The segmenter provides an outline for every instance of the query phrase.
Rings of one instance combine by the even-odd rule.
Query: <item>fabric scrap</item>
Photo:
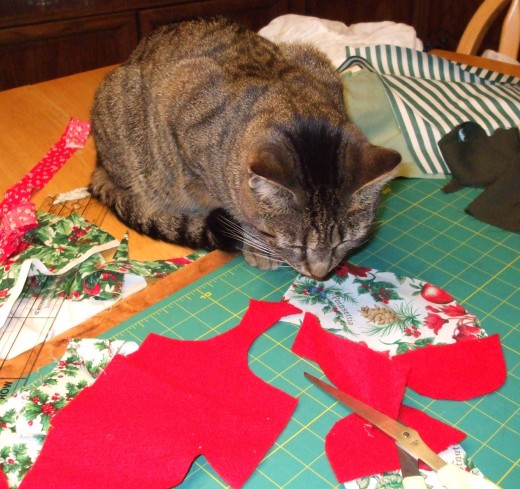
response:
[[[439,140],[439,147],[448,166],[452,173],[452,180],[442,188],[445,193],[450,193],[466,186],[479,187],[483,186],[484,190],[466,209],[467,213],[482,221],[508,231],[520,231],[520,135],[516,126],[509,129],[498,129],[488,137],[483,127],[474,122],[469,121],[458,125]]]
[[[21,181],[9,188],[4,194],[4,198],[0,204],[0,264],[16,252],[22,241],[23,236],[28,230],[38,226],[34,205],[29,201],[31,194],[36,190],[43,188],[54,175],[77,150],[85,145],[90,129],[90,123],[71,118],[63,134],[38,163],[23,177]]]
[[[355,23],[348,26],[342,22],[295,14],[286,14],[275,18],[260,30],[259,34],[276,43],[288,42],[309,43],[326,54],[334,65],[338,66],[345,58],[345,46],[362,46],[378,44],[391,44],[419,50],[423,50],[423,44],[413,27],[405,24],[391,21]]]
[[[126,357],[116,356],[93,385],[83,391],[67,407],[56,414],[39,458],[22,482],[21,489],[71,487],[79,489],[96,489],[103,487],[132,489],[173,487],[182,481],[194,459],[202,454],[222,478],[233,488],[241,488],[284,428],[296,406],[297,400],[256,376],[248,366],[247,351],[255,339],[284,316],[298,313],[298,309],[286,303],[272,303],[251,300],[247,311],[239,325],[227,332],[207,340],[197,341],[174,340],[153,334],[147,337],[138,351]],[[142,453],[154,463],[142,465]],[[69,449],[74,439],[74,450]]]
[[[393,363],[409,366],[407,386],[420,394],[436,399],[443,399],[463,401],[493,392],[501,387],[506,380],[507,370],[499,335],[495,334],[488,337],[460,342],[454,344],[429,346],[398,355],[392,358]]]

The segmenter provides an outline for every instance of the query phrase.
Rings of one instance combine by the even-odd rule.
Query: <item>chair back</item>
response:
[[[471,19],[466,28],[460,40],[456,51],[465,54],[476,54],[485,35],[497,16],[509,5],[509,8],[502,26],[500,41],[498,48],[498,52],[515,59],[518,57],[520,42],[520,0],[484,0]]]

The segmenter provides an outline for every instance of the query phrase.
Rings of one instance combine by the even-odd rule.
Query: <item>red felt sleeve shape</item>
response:
[[[321,326],[317,317],[308,312],[292,347],[293,352],[319,364],[325,374],[337,387],[393,417],[397,417],[404,394],[409,366],[391,362],[386,354],[374,351],[366,347],[325,331]]]
[[[171,488],[181,483],[195,458],[202,454],[222,478],[233,488],[240,488],[250,476],[286,425],[296,406],[297,400],[260,379],[248,368],[247,351],[254,339],[284,316],[300,311],[289,304],[252,301],[239,326],[214,338],[198,341],[185,341],[150,335],[137,352],[126,357],[116,356],[92,386],[83,390],[70,404],[57,413],[38,459],[22,482],[21,489],[98,489],[105,486],[114,489]]]
[[[339,482],[347,482],[362,477],[399,469],[399,460],[394,440],[356,415],[350,415],[338,421],[327,435],[325,445],[330,463]],[[435,451],[439,452],[464,439],[464,433],[433,418],[420,411],[403,405],[399,414],[399,418],[402,422],[418,431],[425,443]]]
[[[484,338],[468,340],[446,345],[429,346],[404,353],[393,357],[393,362],[409,367],[408,386],[423,395],[437,399],[460,400],[465,400],[492,392],[502,386],[506,379],[507,371],[499,336],[497,334]]]

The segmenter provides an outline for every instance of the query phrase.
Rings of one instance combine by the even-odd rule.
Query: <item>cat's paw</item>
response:
[[[246,262],[250,265],[258,268],[262,270],[267,270],[279,268],[280,262],[272,259],[270,257],[260,254],[258,250],[247,245],[244,245],[243,252],[244,258]]]

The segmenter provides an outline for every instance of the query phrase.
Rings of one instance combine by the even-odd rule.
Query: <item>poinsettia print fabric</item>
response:
[[[34,463],[40,452],[54,415],[76,397],[79,392],[92,384],[116,354],[126,355],[137,350],[137,343],[118,340],[76,339],[70,341],[66,351],[53,370],[41,379],[41,384],[18,392],[0,403],[0,465],[7,479],[8,486],[13,489],[17,488],[26,473]],[[73,439],[70,445],[73,449]]]
[[[319,319],[322,327],[355,342],[363,343],[373,350],[387,352],[390,356],[434,344],[447,344],[487,336],[476,316],[468,311],[446,291],[428,282],[366,267],[361,267],[347,262],[339,266],[328,280],[320,282],[300,275],[284,295],[284,299],[305,311],[314,313]]]

